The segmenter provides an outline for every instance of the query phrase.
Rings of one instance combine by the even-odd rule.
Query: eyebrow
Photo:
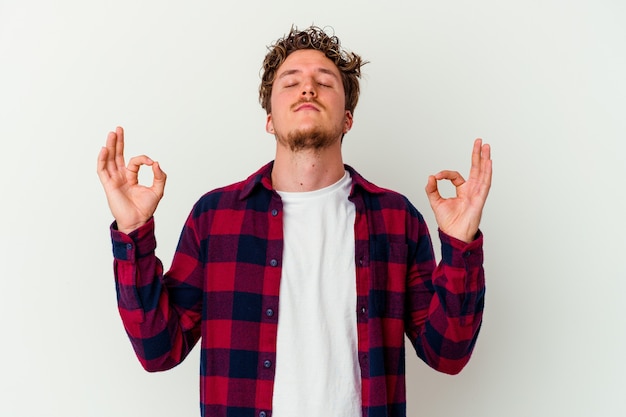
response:
[[[285,71],[278,76],[277,79],[281,79],[284,77],[298,73],[302,73],[302,70],[298,69],[291,69]],[[337,75],[332,71],[329,69],[321,67],[320,67],[316,69],[316,72],[321,72],[319,73],[327,74],[332,76],[336,79],[338,79]]]

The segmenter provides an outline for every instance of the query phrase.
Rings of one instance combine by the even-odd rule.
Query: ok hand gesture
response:
[[[445,170],[430,176],[425,189],[439,227],[446,234],[466,242],[472,241],[477,233],[484,205],[491,185],[492,171],[492,162],[490,158],[490,146],[482,143],[482,139],[476,139],[474,143],[470,173],[469,177],[466,181],[458,172]],[[444,198],[440,195],[437,185],[437,180],[450,180],[456,189],[456,197],[450,198]]]
[[[155,212],[158,204],[163,195],[166,179],[166,175],[161,169],[157,162],[144,155],[132,157],[126,167],[124,157],[124,133],[122,127],[117,127],[115,132],[110,132],[107,137],[106,146],[102,148],[98,156],[97,171],[100,180],[104,188],[108,203],[112,213],[117,222],[118,230],[125,233],[129,233],[147,222]],[[138,172],[142,165],[152,166],[153,178],[152,186],[146,187],[138,183]]]

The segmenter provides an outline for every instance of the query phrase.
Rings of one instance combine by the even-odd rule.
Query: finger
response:
[[[482,149],[481,154],[482,154],[481,169],[481,176],[482,174],[481,182],[489,186],[490,186],[492,177],[492,166],[491,153],[491,149],[490,145],[486,144],[482,145]]]
[[[438,190],[437,181],[436,177],[432,175],[428,177],[428,179],[427,184],[425,188],[426,193],[431,205],[435,204],[434,203],[442,198]]]
[[[117,139],[118,141],[117,133],[112,131],[108,133],[106,143],[104,148],[98,158],[103,158],[102,164],[102,169],[106,170],[106,174],[109,179],[115,177],[118,173],[118,169],[117,164],[115,158],[117,146]]]
[[[463,177],[458,171],[445,170],[438,173],[434,176],[436,180],[447,180],[451,181],[454,186],[457,187],[465,183],[465,179]]]
[[[117,136],[116,132],[110,132],[108,133],[105,147],[106,147],[107,151],[107,161],[111,163],[115,163],[115,158],[117,143]]]
[[[143,155],[133,157],[129,160],[128,165],[125,169],[127,181],[132,185],[137,184],[138,182],[138,173],[142,165],[149,165],[147,166],[153,165],[154,161],[151,160],[147,155]]]
[[[110,176],[107,170],[108,150],[106,147],[102,147],[98,155],[97,162],[97,173],[102,183],[106,182],[110,177]]]
[[[166,173],[162,170],[159,163],[155,161],[152,165],[153,179],[152,190],[160,197],[162,197],[164,193],[164,189],[167,177]]]
[[[115,161],[117,166],[120,170],[124,168],[126,164],[125,165],[124,152],[124,131],[122,127],[118,126],[115,133],[116,138],[115,157]]]
[[[482,166],[482,156],[481,152],[482,148],[482,138],[477,138],[474,142],[472,152],[471,164],[469,178],[477,178],[480,174]]]
[[[150,166],[154,164],[154,162],[152,159],[145,155],[140,155],[131,158],[128,163],[127,170],[132,172],[137,173],[142,165],[146,165]]]
[[[488,144],[482,144],[481,149],[481,156],[482,160],[490,160],[491,158],[491,146]]]
[[[492,175],[491,147],[487,144],[480,144],[479,157],[475,162],[473,156],[473,165],[470,174],[471,178],[475,179],[477,184],[479,184],[478,195],[480,195],[483,200],[485,200],[488,194],[491,185]]]

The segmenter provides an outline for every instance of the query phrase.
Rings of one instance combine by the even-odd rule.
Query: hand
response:
[[[476,139],[473,148],[470,174],[467,182],[457,171],[442,171],[428,178],[428,182],[425,189],[439,227],[446,234],[466,242],[472,241],[477,233],[484,205],[491,185],[492,171],[492,162],[490,158],[490,146],[482,143],[482,139]],[[456,189],[456,198],[444,198],[438,193],[437,180],[450,180]]]
[[[106,146],[102,148],[98,156],[97,171],[100,180],[104,188],[108,203],[112,213],[117,222],[118,230],[125,233],[129,233],[144,224],[152,217],[163,194],[166,180],[166,175],[161,169],[158,163],[143,155],[131,158],[127,166],[125,166],[124,153],[124,133],[122,127],[117,127],[115,132],[110,132],[107,137]],[[138,172],[142,165],[152,166],[153,176],[153,182],[151,188],[138,184]]]

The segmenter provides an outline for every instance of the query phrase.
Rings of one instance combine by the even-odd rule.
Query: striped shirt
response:
[[[139,360],[146,370],[159,371],[171,368],[180,363],[200,339],[200,410],[203,417],[271,417],[276,351],[279,294],[283,249],[282,202],[271,183],[271,162],[245,180],[207,193],[194,206],[184,225],[171,267],[167,273],[155,254],[154,219],[126,236],[111,226],[118,307],[126,330]],[[470,358],[481,325],[485,291],[481,232],[468,244],[440,232],[442,260],[436,265],[430,237],[423,217],[403,195],[373,185],[347,165],[352,179],[350,199],[355,205],[355,258],[357,299],[353,310],[357,320],[358,357],[361,374],[361,400],[363,417],[404,417],[406,413],[405,358],[404,335],[408,336],[418,356],[433,369],[450,374],[459,373]]]

